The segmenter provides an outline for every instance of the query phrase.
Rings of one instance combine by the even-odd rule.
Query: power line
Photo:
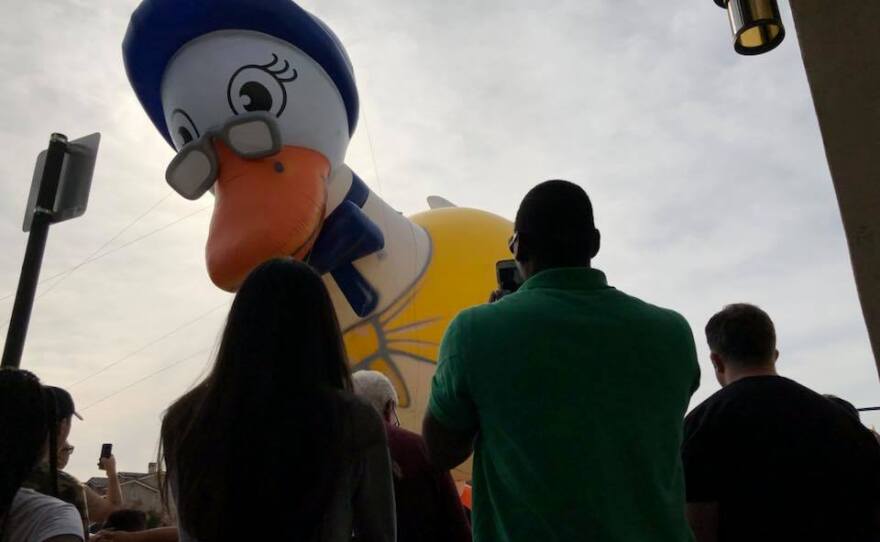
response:
[[[131,358],[173,335],[187,327],[205,318],[219,309],[228,305],[224,302],[197,317],[182,324],[134,351],[86,376],[69,385],[69,389],[75,387],[99,375]]]
[[[55,289],[78,269],[94,258],[136,224],[151,213],[173,195],[173,192],[169,192],[164,196],[120,230],[107,241],[94,251],[81,262],[69,270],[58,281],[42,292],[36,297],[39,299]]]
[[[39,281],[40,285],[41,284],[66,275],[88,264],[101,259],[145,239],[163,231],[212,207],[213,206],[206,206],[197,210],[164,225],[123,244],[101,254],[89,257],[72,268],[55,274]],[[15,295],[15,292],[0,297],[0,301],[7,300]]]
[[[375,153],[371,132],[369,125],[368,116],[366,112],[366,108],[363,108],[362,114],[364,121],[364,125],[370,151],[374,173],[377,183],[377,188],[380,194],[383,192],[382,185]]]
[[[199,351],[184,358],[178,360],[149,374],[144,377],[133,382],[98,400],[91,403],[84,407],[81,411],[85,411],[118,395],[129,389],[150,379],[159,374],[185,362],[195,358],[211,350],[210,346]]]

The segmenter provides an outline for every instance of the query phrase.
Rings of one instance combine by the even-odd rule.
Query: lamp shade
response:
[[[716,4],[727,9],[734,39],[734,47],[736,52],[743,55],[756,55],[765,53],[777,47],[783,40],[785,36],[785,32],[779,10],[777,0],[714,0]]]

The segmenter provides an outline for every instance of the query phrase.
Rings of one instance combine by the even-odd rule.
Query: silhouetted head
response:
[[[72,428],[72,420],[74,416],[82,421],[82,417],[76,412],[74,401],[70,393],[62,388],[54,386],[45,386],[45,392],[54,400],[55,418],[58,448],[58,468],[63,469],[66,465],[73,448],[67,441]]]
[[[0,519],[5,516],[17,491],[38,462],[46,449],[50,430],[50,416],[46,408],[47,401],[43,388],[36,376],[27,371],[5,368],[0,370]]]
[[[600,245],[600,232],[595,228],[592,204],[587,194],[579,185],[563,180],[551,180],[539,184],[529,191],[521,203],[515,219],[515,231],[510,247],[525,279],[542,270],[561,267],[587,267],[598,252]]]
[[[197,539],[217,541],[248,539],[307,539],[317,526],[335,487],[337,470],[343,454],[342,435],[346,420],[338,394],[352,389],[341,333],[329,295],[320,277],[305,264],[289,260],[273,260],[259,266],[243,282],[232,304],[214,367],[205,380],[171,406],[163,422],[162,435],[169,475],[177,485],[177,506],[182,527]],[[285,521],[264,527],[254,525],[252,518],[268,513]]]
[[[731,374],[773,372],[778,355],[776,348],[776,336],[774,324],[767,313],[755,305],[740,303],[726,306],[723,310],[713,316],[706,325],[705,331],[717,380],[723,386],[733,381]]]

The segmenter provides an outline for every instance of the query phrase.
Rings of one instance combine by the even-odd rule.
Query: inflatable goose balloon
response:
[[[441,197],[432,199],[432,210],[408,218],[395,211],[343,163],[358,117],[358,95],[349,58],[335,35],[325,24],[290,0],[144,0],[133,14],[123,45],[126,71],[137,96],[158,130],[178,153],[167,170],[167,181],[183,196],[194,200],[211,190],[215,204],[206,247],[207,270],[215,285],[233,292],[251,269],[270,258],[290,256],[307,261],[324,276],[341,324],[353,369],[379,369],[391,379],[400,395],[402,425],[417,431],[426,404],[440,340],[449,320],[463,308],[484,302],[495,287],[495,261],[507,258],[506,242],[513,228],[508,221],[486,212],[454,207]]]

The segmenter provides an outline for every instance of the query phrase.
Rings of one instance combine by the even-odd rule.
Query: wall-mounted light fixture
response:
[[[780,15],[777,0],[713,0],[718,6],[727,9],[734,39],[734,47],[736,52],[743,55],[756,55],[765,53],[777,47],[783,40],[785,36],[785,31]]]

